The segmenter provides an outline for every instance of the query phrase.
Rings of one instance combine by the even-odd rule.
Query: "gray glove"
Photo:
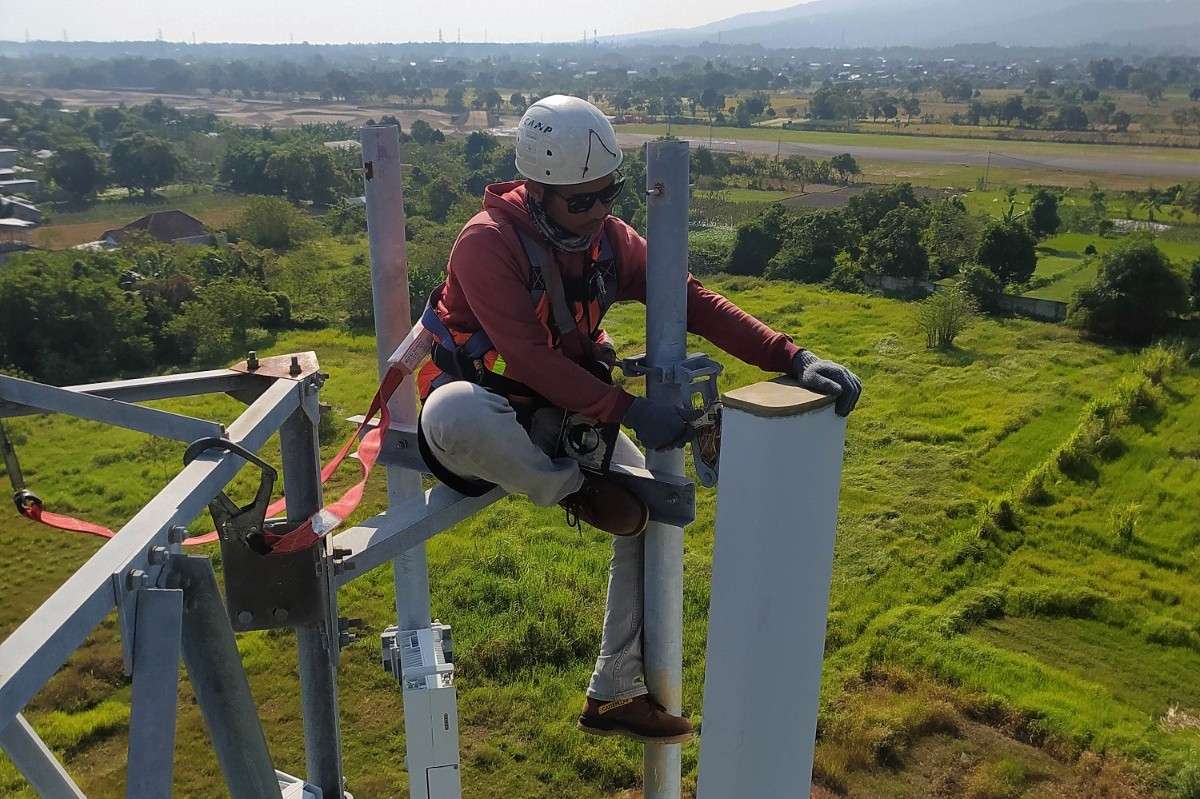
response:
[[[686,409],[646,398],[639,397],[634,399],[623,419],[623,424],[632,429],[641,443],[648,449],[657,450],[667,450],[681,447],[686,444],[690,434],[689,413]]]
[[[800,385],[804,388],[817,393],[836,396],[835,411],[839,416],[847,416],[854,408],[861,394],[862,388],[860,380],[847,368],[834,362],[821,359],[808,350],[801,350],[793,359],[793,372]]]

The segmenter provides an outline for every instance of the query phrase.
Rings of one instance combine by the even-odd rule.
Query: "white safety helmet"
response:
[[[618,145],[614,129],[607,117],[595,106],[581,98],[564,95],[552,95],[538,101],[527,109],[518,124],[515,164],[519,173],[532,180],[549,185],[573,185],[597,179],[616,171],[623,159],[623,153]]]

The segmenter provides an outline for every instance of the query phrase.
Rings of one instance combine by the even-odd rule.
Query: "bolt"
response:
[[[181,525],[176,525],[169,528],[167,535],[167,540],[169,544],[182,544],[188,536],[188,531],[186,527]]]
[[[247,353],[246,364],[248,370],[256,370],[259,366],[259,362],[256,351],[250,351]]]
[[[152,565],[160,565],[166,562],[169,555],[169,550],[165,547],[159,546],[155,546],[150,548],[147,554],[148,562]]]
[[[283,623],[287,621],[289,615],[287,610],[282,608],[277,608],[273,610],[272,616],[276,622]]]
[[[301,374],[302,369],[297,355],[291,356],[289,371],[289,375],[294,376]]]
[[[137,569],[133,569],[128,572],[126,578],[126,584],[127,590],[134,591],[145,587],[148,581],[148,576],[143,570]]]
[[[674,505],[678,504],[679,500],[679,496],[676,494],[670,494],[667,499],[667,503],[670,505]]]
[[[250,625],[254,619],[253,613],[247,610],[243,610],[238,613],[236,618],[239,624],[246,626]]]
[[[663,183],[658,182],[651,188],[646,190],[647,196],[661,196],[664,192],[665,188]]]

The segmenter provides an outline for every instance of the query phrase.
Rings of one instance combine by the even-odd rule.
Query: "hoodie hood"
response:
[[[518,226],[525,232],[538,233],[525,205],[527,190],[524,180],[514,180],[489,185],[485,188],[483,206],[486,211],[501,216],[506,220]]]

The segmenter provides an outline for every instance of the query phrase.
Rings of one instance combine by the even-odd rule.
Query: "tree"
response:
[[[980,235],[980,226],[977,220],[967,212],[962,202],[955,199],[946,199],[930,206],[928,225],[923,232],[921,242],[929,256],[931,274],[936,278],[942,278],[959,273],[963,267],[974,258]]]
[[[460,86],[453,86],[447,89],[445,99],[445,105],[448,110],[452,112],[460,112],[466,109],[464,102],[464,89]]]
[[[830,159],[830,167],[836,172],[843,183],[848,181],[852,177],[861,173],[861,171],[856,161],[850,153],[837,154]]]
[[[1039,189],[1033,196],[1030,203],[1028,219],[1029,229],[1039,238],[1052,235],[1058,231],[1061,223],[1058,211],[1058,198],[1044,189]]]
[[[869,190],[848,200],[845,210],[846,219],[855,225],[860,233],[865,234],[874,229],[886,214],[902,205],[913,207],[923,207],[923,201],[917,199],[910,183],[901,183],[882,188]]]
[[[1188,95],[1190,100],[1194,102],[1200,102],[1200,86],[1195,86],[1197,87],[1192,88]]]
[[[115,181],[130,190],[141,189],[148,200],[155,189],[172,181],[180,171],[181,161],[170,142],[139,132],[116,141],[109,157]]]
[[[1149,69],[1138,69],[1129,76],[1129,88],[1144,95],[1153,104],[1162,99],[1165,87],[1165,83],[1157,73]]]
[[[1019,221],[1002,219],[990,222],[983,231],[976,253],[977,262],[988,268],[1004,285],[1024,283],[1033,275],[1037,265],[1036,239],[1027,226]]]
[[[76,201],[81,201],[95,193],[103,185],[104,169],[101,153],[90,143],[79,143],[59,147],[51,158],[47,167],[47,175]]]
[[[1086,113],[1080,106],[1073,104],[1063,105],[1058,111],[1057,116],[1057,127],[1061,129],[1070,130],[1087,130],[1089,122]]]
[[[912,95],[901,100],[901,106],[909,122],[916,116],[921,113],[921,105],[918,97]]]
[[[772,205],[758,217],[738,226],[726,269],[729,273],[744,275],[762,275],[771,259],[778,253],[787,237],[793,221],[792,217],[778,205]]]
[[[455,181],[442,174],[425,187],[423,194],[423,200],[427,210],[428,218],[439,223],[446,222],[449,211],[462,198]]]
[[[420,145],[425,145],[440,142],[444,140],[444,136],[440,130],[434,128],[422,119],[417,119],[412,124],[409,132],[414,142]]]
[[[925,279],[929,273],[929,256],[920,242],[926,221],[924,210],[905,206],[901,206],[887,213],[876,228],[862,238],[860,263],[864,268],[889,276],[919,280]]]
[[[1149,236],[1134,236],[1101,255],[1097,277],[1092,286],[1075,293],[1069,312],[1069,320],[1093,336],[1143,345],[1167,331],[1175,318],[1186,311],[1188,306],[1188,287],[1183,276],[1176,271]]]
[[[68,252],[9,256],[0,272],[0,363],[40,379],[58,383],[84,382],[123,371],[141,371],[153,366],[152,330],[146,323],[146,306],[138,293],[120,289],[118,278],[129,266],[118,254]]]
[[[345,180],[336,167],[332,151],[328,148],[313,144],[293,144],[276,148],[267,159],[264,169],[264,176],[268,184],[276,192],[287,195],[293,201],[308,200],[323,204],[331,202],[337,194],[344,192],[348,187]]]
[[[784,244],[777,254],[770,260],[765,273],[768,278],[794,280],[807,283],[821,282],[827,279],[835,268],[837,255],[847,242],[847,234],[841,214],[835,211],[823,210],[801,216],[789,227]]]
[[[968,328],[978,315],[977,305],[971,294],[959,287],[952,287],[935,292],[919,304],[917,315],[918,324],[926,336],[926,344],[928,348],[950,348],[957,337]]]
[[[1129,126],[1132,122],[1132,118],[1130,114],[1122,110],[1118,110],[1111,116],[1110,120],[1118,132],[1123,132],[1127,131]]]
[[[184,303],[180,314],[169,322],[168,330],[180,343],[180,350],[203,364],[223,360],[233,353],[244,350],[252,328],[260,328],[280,308],[275,298],[258,284],[248,281],[221,279],[197,287],[195,299]]]
[[[513,92],[509,98],[509,104],[515,111],[524,112],[527,107],[526,99],[525,96],[517,92]]]

